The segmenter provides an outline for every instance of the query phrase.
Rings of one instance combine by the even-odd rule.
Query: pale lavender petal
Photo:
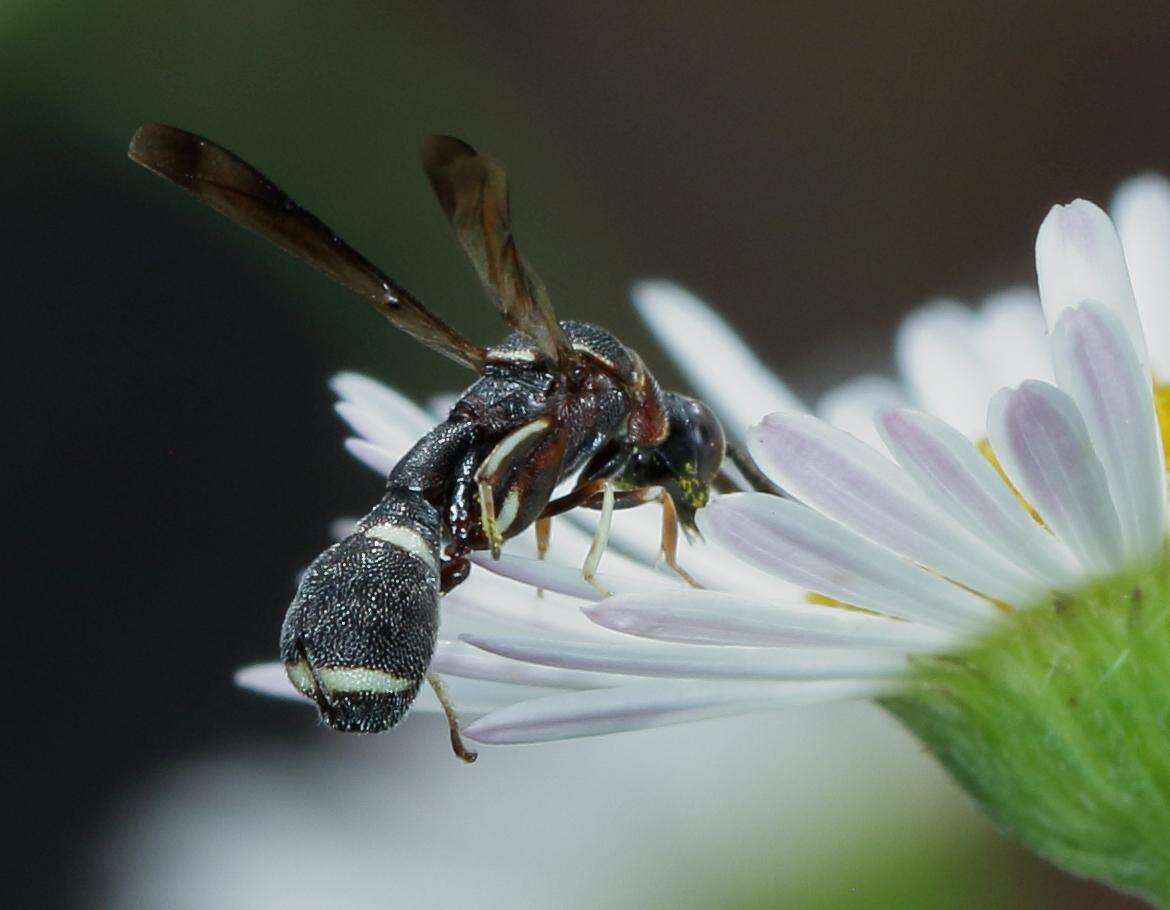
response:
[[[1088,302],[1062,312],[1053,334],[1053,360],[1060,387],[1073,399],[1084,419],[1090,440],[1104,469],[1129,558],[1136,561],[1151,559],[1162,550],[1165,530],[1165,466],[1149,378],[1139,364],[1122,324],[1115,314],[1098,303]]]
[[[344,372],[335,376],[330,382],[330,387],[339,398],[380,416],[387,424],[401,429],[403,433],[416,438],[426,433],[434,423],[433,418],[409,399],[376,380],[358,373]]]
[[[647,594],[619,595],[580,608],[593,622],[617,632],[663,641],[699,645],[822,646],[919,652],[948,650],[960,644],[962,637],[935,627],[847,609],[805,602],[776,602],[711,591],[682,591]]]
[[[1076,583],[1080,569],[1075,559],[1056,539],[1037,524],[984,456],[965,436],[933,416],[909,410],[885,412],[877,419],[889,451],[919,487],[958,521],[978,534],[1005,557],[1037,573],[1049,583],[1058,587]]]
[[[1019,286],[987,297],[976,316],[976,343],[994,389],[988,394],[987,398],[1000,388],[1017,384],[1026,379],[1052,380],[1052,372],[1043,311],[1036,291]]]
[[[1170,181],[1158,174],[1146,174],[1129,180],[1122,184],[1114,197],[1112,211],[1123,246],[1139,313],[1154,372],[1163,381],[1170,381]]]
[[[563,565],[549,561],[517,556],[504,551],[498,559],[493,559],[490,554],[477,552],[470,555],[471,561],[493,573],[536,587],[587,600],[597,600],[606,595],[595,586],[583,578],[580,568]],[[596,580],[601,587],[612,593],[636,593],[680,586],[670,580],[651,571],[647,571],[637,577],[597,573]]]
[[[881,439],[874,426],[874,416],[879,411],[904,406],[907,402],[901,385],[883,376],[865,375],[848,381],[831,390],[819,401],[816,411],[823,420],[875,447],[881,446]]]
[[[397,462],[399,454],[393,454],[379,446],[360,438],[350,437],[343,442],[347,451],[365,465],[383,477],[387,476]]]
[[[509,744],[550,741],[635,730],[777,709],[791,705],[812,704],[872,697],[889,689],[891,685],[880,681],[832,681],[768,682],[658,682],[555,695],[506,707],[480,718],[462,730],[467,738],[489,744]]]
[[[1125,563],[1119,520],[1111,500],[1104,470],[1094,452],[1083,419],[1072,400],[1064,392],[1043,382],[1028,380],[1014,390],[1004,389],[991,400],[988,420],[990,442],[1004,470],[1018,490],[1057,535],[1092,573],[1105,573],[1116,570]]]
[[[442,641],[438,643],[429,668],[432,672],[468,679],[558,689],[582,690],[631,683],[631,677],[601,672],[583,672],[588,669],[559,668],[560,665],[540,665],[539,661],[525,662],[521,659],[510,659],[510,655],[463,641]],[[594,647],[609,648],[611,644],[593,644]],[[529,692],[522,697],[532,697]],[[549,639],[533,639],[538,642]]]
[[[896,358],[912,397],[921,408],[940,417],[974,439],[983,436],[986,402],[996,388],[975,342],[977,331],[975,316],[968,308],[952,301],[939,301],[914,310],[900,325],[895,344]]]
[[[1050,331],[1054,328],[1062,312],[1088,299],[1099,301],[1116,313],[1129,336],[1143,370],[1148,373],[1149,363],[1143,332],[1121,242],[1108,216],[1095,204],[1079,199],[1067,205],[1054,206],[1039,229],[1036,244],[1036,263],[1040,295]]]
[[[685,289],[666,281],[642,281],[633,287],[632,296],[640,315],[698,393],[722,419],[729,434],[737,437],[764,414],[778,410],[803,410],[800,400],[756,356],[729,326],[705,304]]]
[[[906,657],[896,653],[859,650],[836,650],[809,648],[707,647],[653,643],[600,643],[500,636],[463,636],[462,640],[476,648],[517,661],[570,670],[648,677],[694,679],[748,679],[771,680],[855,679],[896,676],[908,668]]]
[[[1042,580],[1032,571],[1011,563],[939,508],[888,458],[846,433],[807,415],[771,415],[749,433],[749,448],[755,461],[784,489],[808,505],[860,535],[923,566],[994,599],[1012,603],[1029,601],[1043,590]]]
[[[864,608],[944,628],[977,633],[987,630],[1001,614],[986,600],[925,571],[801,504],[765,494],[743,493],[721,497],[699,513],[699,524],[703,534],[742,560],[823,595]]]

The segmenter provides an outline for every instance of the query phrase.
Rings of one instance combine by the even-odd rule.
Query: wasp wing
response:
[[[153,123],[142,126],[130,142],[129,158],[171,181],[242,226],[252,230],[321,271],[368,302],[389,321],[429,347],[479,372],[485,360],[485,351],[458,333],[342,240],[313,214],[300,207],[269,179],[230,152],[201,137],[173,127]]]
[[[520,256],[511,229],[506,172],[502,165],[490,157],[478,154],[470,145],[449,136],[431,136],[423,144],[421,158],[432,188],[487,290],[511,327],[533,339],[544,354],[563,366],[572,354],[572,348],[557,320],[542,281]]]

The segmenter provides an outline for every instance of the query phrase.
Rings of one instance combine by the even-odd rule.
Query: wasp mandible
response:
[[[447,714],[453,748],[467,762],[476,756],[462,744],[454,712],[438,676],[428,671],[438,632],[440,597],[468,577],[471,551],[488,550],[497,557],[504,542],[535,524],[539,548],[547,548],[550,518],[578,506],[599,509],[602,517],[582,571],[593,582],[614,510],[657,501],[663,510],[662,551],[667,564],[689,581],[676,559],[678,526],[695,534],[694,517],[722,470],[726,444],[722,427],[707,405],[661,388],[638,354],[598,325],[557,320],[542,281],[520,256],[511,230],[506,173],[499,163],[456,138],[435,135],[424,142],[421,158],[431,186],[490,297],[514,333],[487,349],[460,335],[249,164],[208,140],[173,127],[148,123],[134,135],[129,151],[131,159],[183,188],[223,214],[320,270],[367,301],[393,325],[478,374],[441,423],[419,440],[391,470],[383,497],[349,535],[317,556],[305,572],[281,628],[280,654],[292,685],[317,703],[322,719],[337,731],[387,731],[403,718],[425,679],[433,686]],[[557,486],[575,477],[568,492],[553,498]]]

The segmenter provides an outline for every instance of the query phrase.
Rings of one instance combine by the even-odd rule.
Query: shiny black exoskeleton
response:
[[[505,173],[499,164],[450,137],[432,137],[423,147],[423,163],[432,187],[489,294],[515,332],[487,350],[458,334],[254,169],[226,150],[184,131],[151,123],[140,130],[131,143],[130,157],[315,266],[361,296],[400,329],[480,374],[446,417],[403,456],[388,477],[385,495],[346,538],[319,554],[304,575],[281,630],[281,657],[293,685],[318,705],[323,720],[338,730],[372,732],[391,728],[404,716],[426,678],[447,710],[455,752],[470,761],[440,680],[428,671],[437,636],[439,597],[467,577],[471,551],[489,550],[496,556],[506,540],[577,505],[611,510],[656,501],[664,508],[663,552],[673,567],[676,523],[693,532],[694,520],[723,464],[725,444],[719,421],[702,402],[662,390],[639,357],[605,329],[583,322],[557,322],[541,281],[520,257],[511,233]],[[554,500],[555,486],[575,477],[572,491]]]

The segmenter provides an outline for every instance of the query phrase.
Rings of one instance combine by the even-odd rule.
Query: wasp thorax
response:
[[[422,683],[434,648],[437,631],[438,574],[435,553],[438,544],[427,528],[381,506],[359,524],[359,530],[319,555],[306,571],[283,623],[280,654],[292,685],[318,704],[323,720],[336,730],[379,733],[396,725],[407,712]]]

